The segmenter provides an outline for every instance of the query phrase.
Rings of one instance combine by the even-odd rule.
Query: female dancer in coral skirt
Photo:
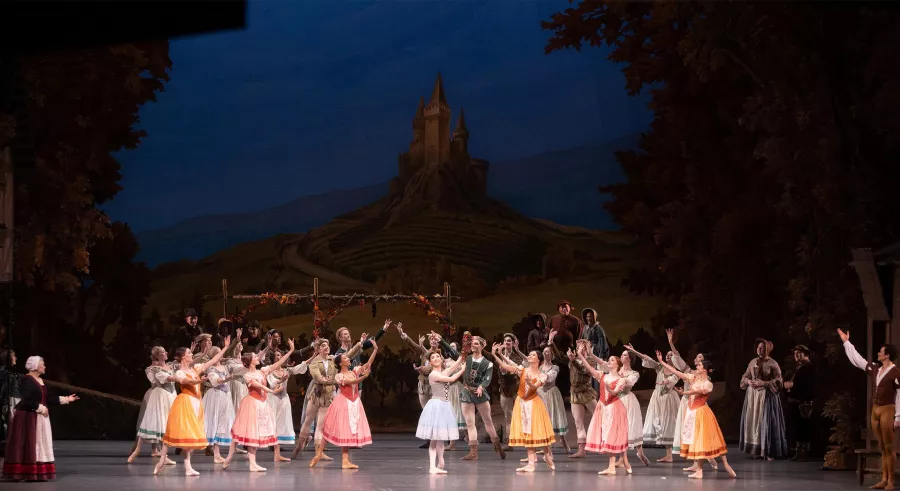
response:
[[[333,401],[329,407],[324,420],[322,431],[324,440],[342,449],[342,469],[358,469],[357,465],[350,462],[349,457],[349,448],[354,447],[361,447],[372,443],[371,432],[362,403],[359,397],[358,384],[370,375],[371,366],[375,359],[378,348],[374,339],[368,339],[374,349],[366,363],[352,370],[350,368],[352,362],[345,352],[334,356],[334,363],[341,371],[335,375],[334,380],[339,386],[339,390]],[[310,463],[310,467],[314,467],[321,455],[317,454]]]
[[[722,433],[714,414],[708,406],[706,402],[714,386],[708,376],[710,367],[710,363],[705,359],[699,362],[691,374],[682,373],[664,361],[662,352],[656,351],[657,360],[663,367],[687,382],[691,384],[691,390],[683,392],[683,396],[691,396],[690,405],[684,416],[681,445],[681,456],[686,459],[693,460],[698,464],[696,470],[689,478],[703,479],[702,460],[720,457],[725,469],[731,477],[735,478],[736,474],[727,461],[727,447]]]
[[[431,397],[424,407],[419,419],[416,434],[419,439],[430,440],[429,449],[429,474],[446,474],[443,457],[444,449],[444,441],[455,442],[459,437],[459,431],[457,419],[452,406],[451,397],[451,385],[464,373],[459,369],[464,357],[460,355],[453,364],[442,370],[444,363],[443,357],[440,353],[432,352],[429,356],[429,362],[432,369],[428,377]]]
[[[526,466],[519,468],[516,472],[534,472],[536,460],[536,448],[545,449],[544,460],[552,471],[555,467],[550,447],[555,441],[552,424],[545,405],[538,394],[538,389],[546,382],[546,376],[540,371],[540,364],[543,360],[543,355],[535,350],[530,351],[525,360],[529,367],[518,366],[500,353],[501,344],[494,344],[492,351],[500,367],[507,372],[517,374],[519,378],[519,388],[512,412],[510,427],[509,445],[513,447],[526,447],[528,462]]]
[[[591,374],[598,381],[599,397],[599,402],[591,419],[586,437],[585,447],[586,451],[609,454],[609,465],[606,470],[598,472],[599,475],[616,475],[616,457],[621,454],[623,459],[623,465],[628,473],[633,472],[627,460],[629,425],[627,417],[627,410],[619,394],[627,385],[627,381],[619,376],[620,362],[619,358],[611,356],[606,364],[610,373],[603,373],[593,367],[591,363],[586,359],[584,351],[578,350],[579,359],[577,363]]]
[[[260,360],[258,353],[243,353],[242,362],[247,370],[243,377],[245,383],[248,387],[248,395],[242,399],[231,430],[232,439],[228,454],[223,464],[223,469],[227,469],[231,462],[237,445],[241,445],[248,449],[248,454],[251,472],[264,472],[268,470],[258,465],[256,459],[257,449],[261,447],[268,447],[277,443],[275,418],[272,408],[266,401],[267,395],[274,391],[267,386],[266,376],[280,367],[289,359],[294,350],[293,339],[288,340],[289,351],[277,361],[270,365],[257,370]]]
[[[205,372],[211,367],[217,364],[224,354],[226,350],[221,351],[204,364],[193,364],[193,358],[189,348],[181,347],[176,350],[175,359],[179,364],[179,368],[175,374],[175,378],[181,386],[182,392],[178,395],[173,403],[167,420],[165,434],[162,440],[163,444],[160,454],[160,459],[154,470],[154,474],[158,474],[166,462],[167,447],[181,448],[184,452],[185,475],[190,476],[200,475],[191,467],[191,454],[193,450],[206,448],[208,444],[204,423],[204,414],[200,394],[200,386],[206,379]],[[231,341],[229,336],[224,343],[224,348],[228,347]]]

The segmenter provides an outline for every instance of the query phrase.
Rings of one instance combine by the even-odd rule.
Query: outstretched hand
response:
[[[392,322],[391,319],[386,319],[384,323],[383,330],[385,330],[386,331],[390,326]]]
[[[850,337],[850,332],[849,330],[845,332],[841,329],[837,329],[837,333],[843,344],[849,341]]]
[[[662,353],[658,350],[656,350],[656,354],[657,360],[660,362],[664,362]]]
[[[670,328],[668,329],[666,329],[666,334],[669,341],[672,341],[674,336],[674,329]]]

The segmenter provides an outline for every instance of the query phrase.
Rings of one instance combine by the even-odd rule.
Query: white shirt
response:
[[[843,344],[846,354],[853,365],[862,370],[865,371],[868,364],[851,343],[848,341]],[[876,377],[876,386],[880,384],[884,376],[890,369],[894,367],[894,363],[891,363],[880,368]],[[897,390],[895,397],[895,421],[900,422],[900,390]]]

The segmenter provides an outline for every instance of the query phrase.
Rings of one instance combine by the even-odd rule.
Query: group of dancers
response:
[[[703,478],[703,460],[718,468],[717,459],[731,478],[737,477],[727,460],[727,446],[714,414],[706,403],[712,391],[710,362],[701,352],[689,366],[674,347],[672,330],[667,332],[670,351],[647,356],[628,345],[619,356],[598,357],[598,344],[609,347],[604,335],[597,336],[594,310],[586,309],[592,316],[563,354],[553,339],[566,336],[558,328],[542,334],[547,318],[542,316],[529,337],[526,354],[521,352],[517,337],[509,332],[486,353],[487,340],[465,333],[461,343],[449,343],[433,331],[416,342],[388,318],[373,338],[364,333],[354,345],[348,328],[337,330],[338,347],[333,353],[328,339],[315,339],[311,345],[295,352],[293,339],[283,343],[275,330],[261,336],[258,323],[249,324],[247,337],[223,318],[218,325],[223,335],[197,334],[189,345],[176,348],[171,362],[165,347],[154,346],[146,373],[151,386],[143,399],[137,423],[137,440],[127,463],[135,462],[144,443],[151,443],[157,462],[154,474],[175,463],[167,454],[171,447],[183,453],[185,475],[199,475],[190,463],[193,451],[205,449],[223,469],[228,469],[236,452],[246,453],[250,472],[267,471],[257,461],[257,449],[274,447],[274,462],[290,462],[312,439],[316,451],[308,466],[332,459],[325,454],[326,443],[342,448],[342,469],[358,469],[350,460],[350,450],[372,444],[372,436],[360,397],[362,382],[369,376],[378,351],[377,341],[393,326],[404,342],[420,356],[418,395],[423,409],[415,433],[428,447],[430,474],[446,474],[445,442],[453,446],[463,431],[469,447],[463,461],[479,460],[475,413],[479,414],[496,453],[503,459],[514,446],[527,451],[517,472],[535,472],[539,454],[550,469],[555,469],[552,446],[558,442],[570,453],[566,435],[570,429],[563,396],[558,386],[563,361],[569,385],[571,410],[577,437],[577,449],[567,457],[581,459],[589,452],[609,455],[608,465],[599,475],[615,475],[619,467],[632,474],[628,454],[631,450],[646,467],[650,464],[642,449],[645,443],[664,447],[667,453],[656,462],[672,463],[674,453],[694,463],[685,469],[693,479]],[[13,425],[3,470],[5,478],[43,480],[53,474],[52,444],[46,410],[47,404],[75,402],[77,395],[51,398],[39,378],[45,367],[40,357],[31,357],[25,365],[35,383],[23,384],[22,399],[15,412],[26,416]],[[779,400],[770,396],[784,385],[778,365],[768,356],[773,345],[765,340],[756,341],[757,354],[740,384],[748,390],[742,420],[741,449],[757,457],[773,458],[784,444],[784,421]],[[285,389],[291,376],[308,372],[312,379],[305,394],[301,428],[295,433],[290,399]],[[631,365],[638,360],[657,375],[645,417],[632,390],[641,376]],[[506,448],[492,421],[490,385],[498,371]],[[281,454],[282,445],[295,445],[291,459]],[[196,313],[186,317],[187,327],[196,326]],[[361,364],[361,352],[372,349],[367,361]],[[9,453],[9,444],[27,453]],[[36,430],[24,421],[37,418]],[[560,314],[571,307],[560,303]],[[300,354],[299,365],[291,359]],[[229,447],[223,458],[221,447]]]

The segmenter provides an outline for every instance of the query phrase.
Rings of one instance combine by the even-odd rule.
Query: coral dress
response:
[[[181,384],[182,392],[174,400],[167,420],[165,433],[162,440],[166,446],[187,449],[202,449],[208,446],[204,422],[204,412],[201,400],[199,384]],[[175,374],[176,379],[180,382],[184,380],[200,380],[198,372],[202,366],[198,364],[188,371],[178,370]]]
[[[612,454],[619,454],[625,452],[628,446],[629,423],[627,416],[627,410],[621,398],[611,393],[609,389],[623,385],[627,382],[621,378],[611,379],[605,374],[599,378],[599,403],[596,407],[586,435],[585,449],[592,452]]]
[[[371,432],[363,406],[359,396],[358,384],[355,379],[359,378],[360,366],[349,372],[336,374],[335,381],[340,385],[339,390],[329,407],[323,423],[322,434],[325,441],[340,447],[359,447],[371,444],[372,440]]]
[[[267,393],[257,388],[249,388],[248,395],[242,399],[231,431],[233,442],[246,447],[267,447],[277,443],[275,417],[271,406],[267,402]],[[251,382],[255,382],[262,386],[266,386],[266,369],[246,373],[243,377],[246,386],[250,387]]]
[[[680,454],[683,458],[693,460],[713,458],[727,454],[727,447],[722,433],[715,416],[707,404],[707,400],[713,389],[713,384],[709,380],[695,381],[693,375],[688,374],[692,389],[702,393],[692,395],[688,409],[685,411],[682,429]]]
[[[523,447],[530,448],[551,446],[555,441],[554,431],[549,414],[543,401],[539,396],[536,385],[537,379],[527,377],[525,368],[519,367],[519,387],[511,418],[509,443],[510,447]]]

